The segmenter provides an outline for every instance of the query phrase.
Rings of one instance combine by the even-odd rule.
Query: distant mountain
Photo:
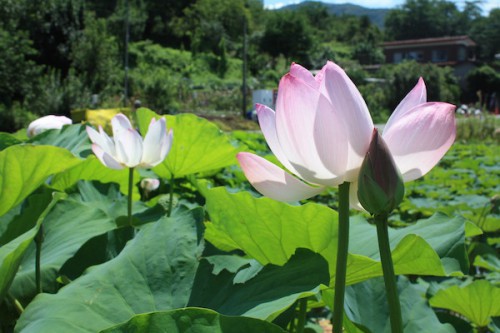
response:
[[[384,20],[387,13],[389,12],[390,8],[368,8],[350,3],[338,4],[325,3],[318,1],[306,1],[296,4],[288,5],[280,8],[280,10],[286,9],[293,10],[301,7],[309,3],[313,2],[317,2],[321,3],[328,8],[328,11],[332,14],[338,15],[339,16],[344,15],[363,16],[367,16],[373,24],[377,25],[379,28],[384,29]]]

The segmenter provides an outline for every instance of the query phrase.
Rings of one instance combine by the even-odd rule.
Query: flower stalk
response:
[[[170,180],[169,197],[169,203],[168,207],[167,216],[170,217],[172,212],[173,207],[173,203],[174,185],[174,177],[173,173]]]
[[[34,239],[36,248],[35,263],[35,278],[37,294],[41,293],[43,292],[42,288],[41,275],[41,259],[42,245],[44,237],[43,224],[41,224],[39,229]]]
[[[128,218],[128,225],[129,227],[133,227],[132,218],[132,198],[133,190],[134,168],[129,168],[129,177],[128,196],[127,214]]]
[[[377,234],[384,280],[389,308],[391,327],[391,333],[403,333],[403,327],[400,303],[397,289],[396,278],[394,271],[390,247],[388,232],[388,221],[387,223],[388,215],[386,214],[374,215],[377,229]]]
[[[338,229],[338,237],[335,282],[335,290],[332,321],[334,333],[338,333],[342,332],[342,327],[344,304],[344,300],[346,277],[348,251],[349,237],[349,190],[350,182],[345,182],[339,186],[339,207],[338,212],[339,216]]]
[[[299,300],[299,307],[298,320],[296,332],[299,333],[303,333],[305,328],[307,311],[307,298],[303,298]]]

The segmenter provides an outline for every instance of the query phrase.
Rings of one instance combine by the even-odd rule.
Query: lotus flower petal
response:
[[[348,132],[348,139],[349,147],[345,181],[355,181],[359,168],[370,143],[371,135],[373,131],[374,125],[365,102],[355,85],[341,68],[332,62],[328,62],[324,70],[324,77],[321,83],[320,91],[327,97],[333,106],[333,110],[340,118],[344,119]]]
[[[138,132],[132,129],[127,130],[122,132],[118,132],[118,135],[114,137],[116,145],[116,155],[117,159],[121,161],[128,167],[134,167],[138,166],[141,162],[143,151],[143,144],[142,139]]]
[[[272,163],[254,154],[248,153],[238,153],[237,158],[247,178],[254,187],[262,194],[273,199],[286,202],[306,199],[322,192],[325,188],[321,187],[313,187],[305,183],[294,177]]]
[[[301,80],[305,83],[309,85],[316,90],[320,89],[319,88],[319,83],[310,71],[299,65],[295,63],[293,63],[290,68],[290,75],[296,78]]]
[[[427,102],[427,96],[425,84],[421,77],[415,87],[411,90],[399,104],[396,108],[387,122],[385,126],[385,131],[389,130],[392,125],[398,122],[400,118],[404,117],[407,112],[411,112],[413,108],[419,105]]]
[[[408,111],[387,129],[383,133],[383,137],[405,182],[416,179],[424,175],[435,166],[448,150],[454,141],[455,137],[455,123],[454,112],[455,106],[447,103],[432,102],[419,105]]]
[[[119,170],[124,168],[124,166],[119,162],[111,155],[102,149],[102,147],[95,143],[93,144],[92,145],[92,150],[96,156],[101,162],[104,165],[109,168]]]
[[[100,125],[99,128],[99,132],[96,131],[92,128],[87,126],[86,129],[88,135],[92,143],[99,145],[107,154],[114,156],[116,153],[115,146],[113,141],[104,131]]]
[[[273,153],[277,158],[283,166],[293,173],[297,175],[299,174],[288,160],[285,154],[282,149],[277,136],[276,129],[276,116],[274,111],[268,107],[261,104],[257,104],[256,107],[257,115],[260,127],[263,134],[269,147]]]
[[[326,168],[318,154],[317,144],[314,139],[318,124],[317,125],[316,119],[318,112],[324,112],[331,109],[331,106],[327,99],[316,90],[302,81],[290,75],[285,75],[280,83],[277,105],[276,118],[276,133],[282,149],[287,158],[298,173],[299,176],[309,182],[321,184],[330,183],[332,179],[337,179],[339,175],[336,175]],[[323,141],[318,144],[325,144]],[[332,144],[332,149],[336,146]]]
[[[123,132],[133,128],[129,120],[125,115],[121,114],[117,114],[117,115],[113,117],[111,121],[113,133],[113,137],[115,138]]]
[[[164,118],[157,120],[153,118],[149,126],[148,131],[145,137],[143,144],[144,148],[143,153],[141,164],[146,167],[152,167],[162,162],[166,155],[164,153],[168,145],[168,138],[166,134],[166,122]]]

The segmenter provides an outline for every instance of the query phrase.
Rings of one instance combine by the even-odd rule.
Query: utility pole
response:
[[[129,33],[130,28],[129,19],[129,0],[126,0],[126,4],[125,2],[126,7],[125,26],[125,42],[124,47],[125,51],[124,60],[124,69],[125,73],[124,80],[124,90],[123,105],[124,107],[128,106],[128,72],[129,68],[128,63],[128,55]]]
[[[247,86],[246,82],[247,78],[247,22],[246,15],[243,20],[243,70],[242,95],[242,115],[244,119],[246,117],[247,97]]]

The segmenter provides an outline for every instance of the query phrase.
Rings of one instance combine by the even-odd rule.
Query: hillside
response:
[[[379,28],[383,29],[384,25],[384,20],[386,15],[390,9],[388,8],[368,8],[350,3],[338,4],[322,3],[327,7],[329,12],[333,14],[341,16],[342,15],[367,16],[373,24],[377,25]],[[318,1],[305,1],[298,4],[295,4],[282,7],[280,10],[293,10],[300,7],[312,2],[320,2]]]

